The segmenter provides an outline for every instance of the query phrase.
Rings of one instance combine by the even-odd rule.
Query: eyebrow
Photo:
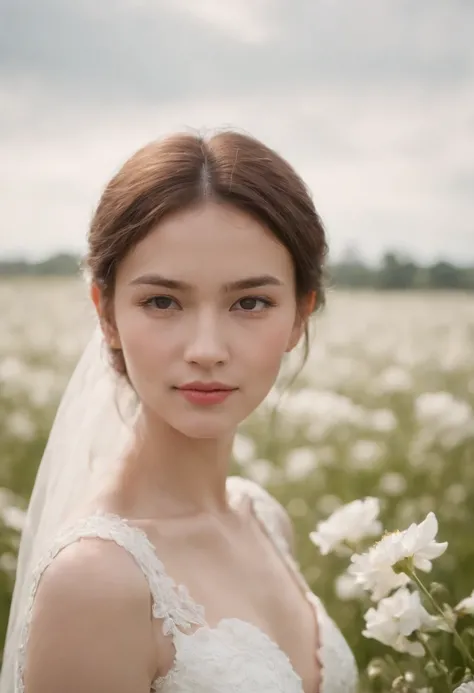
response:
[[[233,291],[257,288],[265,286],[283,286],[283,282],[273,275],[265,274],[264,275],[252,276],[224,284],[223,291],[229,293]],[[131,281],[129,285],[144,285],[161,287],[173,290],[177,290],[185,292],[189,292],[193,290],[193,285],[182,281],[169,278],[155,274],[145,274]]]

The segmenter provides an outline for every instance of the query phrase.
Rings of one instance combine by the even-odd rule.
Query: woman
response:
[[[236,427],[262,402],[275,382],[283,357],[305,338],[309,316],[323,302],[322,271],[326,248],[324,229],[302,180],[280,156],[251,137],[224,131],[207,140],[185,133],[149,144],[129,159],[105,189],[90,228],[87,261],[91,295],[100,327],[75,372],[55,422],[30,502],[28,527],[23,535],[1,689],[33,693],[146,693],[152,690],[175,693],[349,693],[357,688],[354,660],[344,640],[306,584],[292,557],[291,524],[282,506],[257,484],[227,474]],[[124,410],[120,395],[135,397],[133,414]]]

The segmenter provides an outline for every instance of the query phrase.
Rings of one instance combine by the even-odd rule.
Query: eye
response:
[[[169,310],[174,307],[179,307],[176,301],[172,297],[161,295],[163,296],[154,296],[142,302],[145,307],[153,308],[160,311],[165,311]]]
[[[268,299],[260,297],[251,296],[247,296],[239,300],[234,306],[239,306],[240,304],[240,309],[245,312],[249,312],[253,313],[262,312],[267,309],[273,306],[275,304]]]

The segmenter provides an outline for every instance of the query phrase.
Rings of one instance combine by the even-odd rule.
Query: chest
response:
[[[168,573],[176,583],[185,585],[193,600],[204,607],[206,621],[210,629],[218,628],[217,635],[222,634],[222,625],[234,624],[234,638],[241,637],[246,643],[252,634],[261,645],[267,637],[270,648],[274,647],[289,658],[292,669],[302,678],[305,692],[318,691],[319,669],[316,656],[319,636],[314,607],[308,602],[302,586],[280,552],[261,528],[253,526],[242,531],[231,532],[213,529],[187,533],[182,542],[176,536],[171,544],[157,536],[158,550]],[[193,642],[193,647],[201,641],[200,634]],[[184,648],[189,642],[184,638]]]
[[[157,679],[154,690],[164,693],[253,693],[313,693],[314,689],[305,687],[300,677],[285,654],[260,631],[248,623],[234,619],[222,620],[215,628],[202,627],[190,636],[178,634],[175,640],[175,661],[166,675]]]

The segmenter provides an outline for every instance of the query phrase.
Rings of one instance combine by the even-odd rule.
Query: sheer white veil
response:
[[[133,402],[133,391],[120,380],[111,367],[101,329],[98,324],[73,373],[60,403],[37,474],[20,543],[16,576],[0,678],[0,693],[13,693],[15,689],[17,654],[23,639],[22,629],[30,600],[30,595],[35,566],[62,525],[73,517],[82,502],[113,469],[131,434],[130,420],[124,415],[117,399],[120,392],[128,406]]]

